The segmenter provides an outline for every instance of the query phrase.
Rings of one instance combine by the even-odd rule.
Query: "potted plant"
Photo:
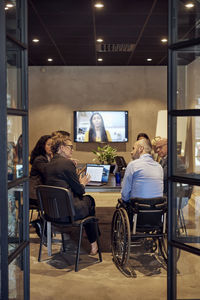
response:
[[[115,158],[117,155],[117,150],[108,145],[107,145],[103,147],[99,147],[99,145],[96,152],[94,149],[93,153],[97,156],[96,157],[94,160],[95,162],[99,162],[101,164],[107,164],[111,165],[115,162]]]

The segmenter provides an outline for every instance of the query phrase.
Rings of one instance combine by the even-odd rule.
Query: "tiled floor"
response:
[[[136,278],[126,278],[114,265],[110,251],[110,222],[116,201],[116,194],[112,199],[105,195],[95,195],[97,200],[97,214],[100,220],[101,233],[101,239],[103,246],[103,262],[98,264],[97,257],[88,257],[89,246],[87,240],[84,239],[81,251],[80,268],[79,272],[74,273],[75,245],[75,234],[71,233],[71,239],[66,241],[67,249],[66,253],[60,253],[60,243],[58,243],[59,235],[56,236],[57,242],[53,246],[53,256],[48,258],[46,246],[44,249],[41,263],[37,262],[37,258],[39,247],[39,240],[34,232],[34,228],[31,228],[30,275],[31,273],[31,300],[46,299],[61,299],[79,300],[90,299],[107,300],[114,299],[119,300],[123,299],[146,300],[154,300],[167,299],[167,275],[166,266],[161,256],[157,253],[146,253],[142,248],[138,251],[134,251],[134,255],[131,255],[130,264],[136,273]],[[177,264],[177,277],[178,299],[200,299],[200,287],[199,283],[200,279],[199,271],[200,263],[200,257],[182,252]],[[190,220],[190,216],[194,215],[194,209],[192,207],[184,208],[184,214],[188,231],[191,227],[196,228],[195,222],[196,218]]]

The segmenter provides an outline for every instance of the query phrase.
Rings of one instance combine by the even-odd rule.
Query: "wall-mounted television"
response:
[[[91,142],[121,142],[123,143],[128,141],[128,111],[74,111],[74,141],[82,143]]]

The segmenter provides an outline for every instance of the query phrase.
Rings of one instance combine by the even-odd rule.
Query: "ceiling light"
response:
[[[11,8],[15,5],[12,4],[6,4],[6,7]]]
[[[161,42],[166,43],[168,42],[167,38],[163,38],[162,40],[161,38]]]
[[[103,39],[102,38],[98,38],[97,41],[98,42],[103,42]]]
[[[147,58],[148,63],[149,62],[152,61],[152,58]]]
[[[103,59],[102,58],[98,58],[98,61],[103,61]]]
[[[103,8],[104,6],[104,4],[99,2],[94,5],[96,8]]]
[[[189,4],[185,4],[186,9],[187,8],[191,8],[194,7],[194,4],[192,3],[187,3]]]
[[[5,6],[5,10],[8,10],[10,8],[6,7]]]
[[[34,43],[38,43],[39,41],[39,39],[35,38],[32,40]]]
[[[54,60],[52,58],[48,58],[47,61],[52,62]]]

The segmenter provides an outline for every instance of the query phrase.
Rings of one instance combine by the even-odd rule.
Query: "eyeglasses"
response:
[[[71,148],[69,149],[73,150],[73,145],[65,145],[65,146]]]
[[[156,147],[156,151],[163,148],[163,147],[167,145],[166,143],[164,144],[163,144],[159,146]]]

